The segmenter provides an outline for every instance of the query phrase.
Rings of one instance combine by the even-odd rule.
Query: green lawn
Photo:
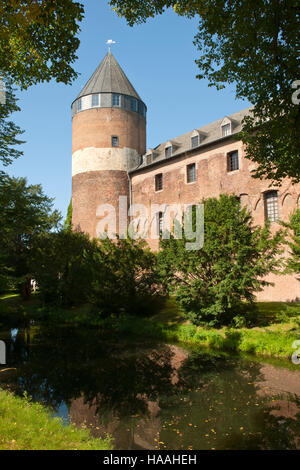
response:
[[[112,443],[110,438],[105,439],[96,439],[92,438],[88,430],[78,429],[73,426],[64,426],[59,418],[52,418],[50,414],[42,405],[30,402],[28,399],[16,397],[10,393],[0,390],[0,450],[108,450],[112,449]]]

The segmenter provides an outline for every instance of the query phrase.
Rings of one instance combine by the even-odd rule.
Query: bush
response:
[[[156,255],[146,246],[144,241],[138,240],[129,239],[113,241],[108,239],[101,242],[97,256],[99,263],[104,262],[106,269],[106,279],[95,278],[93,285],[93,301],[103,315],[108,315],[112,313],[119,315],[127,313],[136,315],[145,316],[152,314],[159,305],[163,297],[164,293],[157,268],[157,262]]]
[[[263,227],[253,227],[252,217],[246,208],[242,209],[239,202],[235,196],[221,195],[219,200],[212,198],[205,200],[205,220],[204,229],[205,241],[204,246],[201,250],[187,251],[185,246],[188,241],[184,236],[180,241],[172,236],[167,240],[161,240],[161,251],[158,256],[161,273],[170,293],[175,295],[180,306],[185,312],[188,319],[197,326],[205,324],[209,326],[230,325],[233,321],[236,325],[249,324],[253,319],[245,314],[249,312],[255,316],[254,306],[255,294],[268,284],[263,278],[270,272],[278,272],[283,262],[280,257],[284,231],[280,230],[272,237],[268,224]],[[243,322],[241,315],[245,318]]]
[[[96,240],[90,240],[86,234],[64,230],[60,232],[40,236],[36,239],[32,252],[32,276],[37,280],[41,297],[46,304],[52,303],[61,306],[74,306],[89,303],[94,306],[94,319],[113,315],[134,314],[145,316],[153,312],[158,306],[163,293],[157,268],[156,255],[144,246],[144,242],[127,239],[114,241],[108,240],[100,242]]]
[[[38,284],[41,297],[45,303],[52,303],[63,306],[68,306],[82,304],[88,301],[92,295],[92,284],[95,277],[105,277],[106,270],[104,263],[96,262],[95,255],[98,251],[98,247],[96,241],[90,241],[87,235],[81,233],[64,230],[57,233],[44,234],[36,238],[33,247],[31,265],[32,275],[36,280]]]

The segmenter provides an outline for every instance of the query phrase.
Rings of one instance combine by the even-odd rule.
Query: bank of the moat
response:
[[[94,437],[104,438],[108,434],[113,436],[115,449],[291,449],[300,448],[300,375],[298,367],[289,361],[260,360],[238,356],[234,353],[223,353],[180,344],[167,344],[143,339],[127,340],[124,335],[105,335],[99,329],[50,326],[43,325],[0,333],[7,344],[7,364],[14,369],[0,374],[0,387],[10,389],[14,394],[22,396],[25,390],[34,400],[42,403],[52,410],[53,415],[62,417],[66,423],[73,423],[79,428],[89,429]]]

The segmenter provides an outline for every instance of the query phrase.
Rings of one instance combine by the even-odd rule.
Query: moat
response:
[[[0,374],[0,387],[9,389],[20,397],[26,392],[35,401],[39,401],[51,409],[54,416],[60,416],[65,422],[88,428],[95,437],[104,437],[107,433],[113,436],[116,449],[262,449],[300,449],[300,369],[287,361],[266,361],[229,355],[183,346],[110,338],[96,330],[61,327],[30,326],[30,328],[1,332],[1,338],[7,343],[7,367],[14,369]]]

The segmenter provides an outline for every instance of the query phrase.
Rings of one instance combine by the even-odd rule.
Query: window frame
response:
[[[157,234],[160,238],[161,237],[163,236],[164,226],[164,215],[161,211],[157,213]]]
[[[229,123],[222,125],[221,128],[222,137],[226,137],[232,134],[231,124]],[[228,133],[227,131],[228,129]]]
[[[227,173],[231,173],[235,171],[239,171],[240,170],[240,166],[239,151],[237,150],[233,150],[235,151],[228,152],[227,155]]]
[[[187,184],[195,183],[197,180],[197,167],[195,162],[193,163],[191,163],[186,166],[186,180]],[[193,175],[193,179],[190,179],[191,174]],[[190,170],[194,171],[192,172],[194,173],[190,173]]]
[[[158,192],[163,190],[163,173],[159,173],[155,175],[155,192]]]
[[[200,144],[200,136],[198,135],[193,135],[195,136],[191,136],[191,149],[193,149],[197,148]],[[195,145],[194,146],[193,142],[196,138],[197,140],[197,144]]]
[[[100,99],[99,94],[92,94],[92,98],[91,102],[92,100],[91,104],[92,108],[97,107],[99,107],[100,103]],[[97,102],[98,103],[94,104],[94,99],[97,98]]]
[[[132,97],[130,97],[130,110],[134,112],[138,112],[138,100],[136,98]]]
[[[279,219],[279,204],[278,191],[276,190],[271,190],[264,193],[264,204],[265,220],[269,220],[271,224],[272,223],[277,222]]]
[[[121,95],[116,93],[113,93],[112,96],[112,107],[121,107]],[[117,103],[115,103],[115,99],[117,99]]]
[[[165,148],[165,156],[166,158],[170,158],[172,156],[173,152],[173,146],[169,146]]]
[[[111,138],[111,147],[114,148],[118,148],[119,146],[119,137],[115,135],[112,135]],[[117,143],[117,145],[114,145],[114,139]]]

